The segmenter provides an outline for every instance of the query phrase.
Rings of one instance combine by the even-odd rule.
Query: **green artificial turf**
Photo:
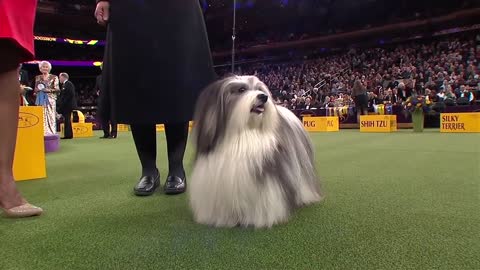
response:
[[[196,224],[192,220],[185,194],[173,197],[158,193],[152,197],[140,198],[132,195],[132,189],[139,175],[139,164],[130,134],[122,133],[117,140],[79,139],[62,142],[60,152],[48,154],[48,179],[19,183],[19,188],[29,201],[44,208],[46,212],[39,218],[16,220],[0,218],[0,269],[264,269],[480,269],[480,147],[478,134],[441,134],[436,130],[427,130],[423,133],[414,133],[409,129],[390,134],[374,134],[360,133],[356,130],[344,130],[337,133],[315,133],[312,137],[316,150],[318,168],[327,196],[323,203],[297,211],[289,223],[266,230],[240,229],[215,229]],[[158,160],[163,182],[166,175],[166,151],[164,135],[159,133]],[[191,170],[192,147],[187,150],[186,167]]]

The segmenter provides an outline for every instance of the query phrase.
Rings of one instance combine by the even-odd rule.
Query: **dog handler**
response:
[[[192,118],[196,101],[200,91],[216,78],[213,67],[205,23],[199,1],[183,1],[173,0],[151,1],[125,0],[97,0],[95,16],[99,24],[107,26],[107,43],[105,51],[103,70],[103,90],[100,99],[100,109],[105,104],[111,104],[111,109],[119,123],[130,124],[136,148],[142,167],[141,176],[133,192],[140,196],[153,194],[160,184],[160,177],[156,164],[156,124],[165,123],[168,158],[168,174],[164,188],[166,194],[178,194],[186,191],[186,177],[183,165],[183,159],[187,142],[189,123]]]

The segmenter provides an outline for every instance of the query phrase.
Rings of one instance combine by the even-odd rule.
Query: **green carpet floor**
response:
[[[215,229],[195,224],[192,220],[185,194],[173,197],[158,193],[152,197],[140,198],[131,195],[139,173],[139,164],[130,134],[122,133],[117,140],[81,139],[62,141],[61,151],[48,155],[48,179],[18,183],[22,193],[33,203],[43,207],[47,212],[40,218],[17,220],[0,218],[0,269],[299,269],[480,269],[480,147],[478,134],[441,134],[435,129],[419,134],[404,130],[391,134],[366,134],[351,129],[337,133],[312,133],[317,155],[318,167],[327,195],[323,203],[298,211],[289,223],[267,230],[237,229]],[[166,175],[166,151],[164,135],[160,133],[158,145],[162,184]],[[191,168],[192,149],[189,148],[185,166]]]

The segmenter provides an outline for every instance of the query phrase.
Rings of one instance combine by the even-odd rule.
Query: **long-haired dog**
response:
[[[189,196],[190,204],[196,222],[217,227],[252,226],[257,228],[268,227],[287,221],[292,211],[299,207],[320,201],[323,197],[317,177],[314,160],[314,152],[308,135],[305,131],[300,120],[289,110],[274,104],[267,86],[255,76],[234,76],[214,82],[204,90],[198,99],[194,118],[193,139],[196,146],[195,164],[191,177]]]

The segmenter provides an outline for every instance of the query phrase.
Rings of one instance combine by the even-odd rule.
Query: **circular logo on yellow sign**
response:
[[[77,126],[73,128],[76,134],[84,134],[88,132],[88,128],[85,126]]]
[[[39,119],[36,115],[28,113],[22,112],[20,112],[19,115],[18,124],[18,128],[27,128],[32,127],[38,124],[39,123]]]

